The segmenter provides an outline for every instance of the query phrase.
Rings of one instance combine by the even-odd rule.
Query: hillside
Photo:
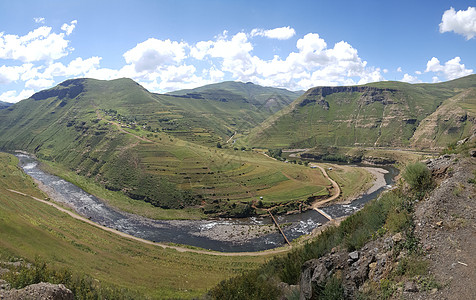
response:
[[[11,103],[0,101],[0,109],[4,109],[9,107],[10,106],[14,104],[12,103]]]
[[[277,112],[290,104],[297,98],[303,94],[303,91],[294,92],[283,89],[268,87],[263,87],[250,82],[246,83],[230,81],[207,85],[193,89],[181,90],[168,93],[170,95],[182,96],[197,99],[212,99],[218,101],[230,101],[229,98],[233,101],[245,101],[260,108],[262,111]]]
[[[410,147],[420,149],[438,149],[469,135],[475,130],[476,75],[471,75],[464,78],[442,83],[430,84],[410,84],[398,82],[381,82],[359,86],[337,87],[317,87],[309,90],[289,106],[268,119],[252,131],[247,140],[248,144],[267,148],[280,147],[303,148],[319,146]]]
[[[39,92],[7,109],[0,111],[0,149],[7,150],[20,149],[32,153],[54,167],[50,171],[62,173],[63,177],[74,178],[84,189],[97,191],[99,186],[118,193],[111,197],[123,199],[124,209],[135,211],[119,194],[166,209],[195,208],[191,215],[181,217],[203,217],[203,211],[211,214],[222,213],[238,216],[250,213],[250,202],[264,196],[264,203],[302,201],[313,195],[326,194],[327,181],[322,175],[300,165],[283,164],[259,154],[233,147],[231,142],[223,147],[232,131],[250,127],[264,119],[258,108],[243,101],[221,101],[152,94],[130,79],[107,81],[87,79],[66,80],[56,87]]]
[[[15,283],[25,285],[40,280],[63,284],[76,293],[75,299],[188,299],[197,298],[221,280],[255,267],[264,262],[267,256],[246,257],[240,256],[232,257],[183,252],[143,243],[120,236],[74,218],[49,205],[34,200],[30,196],[45,200],[46,195],[39,189],[30,177],[26,176],[18,166],[18,159],[12,155],[0,152],[0,297],[5,292],[3,279],[7,280],[20,277]],[[24,276],[29,264],[35,265],[30,270],[29,276]],[[48,270],[57,272],[55,276],[48,276]],[[24,259],[23,268],[17,268],[21,263]],[[40,299],[37,297],[31,296],[26,299]],[[16,275],[18,270],[22,270],[21,275]],[[42,263],[48,264],[46,268]]]
[[[243,299],[259,298],[263,294],[268,299],[461,299],[474,298],[476,275],[474,271],[475,242],[474,237],[476,206],[475,195],[476,173],[476,138],[473,134],[469,139],[457,146],[452,153],[420,162],[408,164],[402,172],[402,179],[395,188],[381,194],[378,198],[366,204],[364,208],[333,226],[329,226],[304,247],[296,249],[284,256],[275,258],[258,269],[222,282],[208,293],[212,299],[222,299],[228,295],[241,294]]]

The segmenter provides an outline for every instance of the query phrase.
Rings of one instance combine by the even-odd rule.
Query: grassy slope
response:
[[[38,100],[30,99],[22,101],[0,115],[0,146],[6,149],[21,149],[34,153],[46,162],[54,162],[58,172],[69,178],[75,173],[86,178],[83,183],[93,184],[86,190],[95,191],[98,183],[112,190],[121,190],[132,198],[143,199],[165,208],[178,208],[202,204],[198,195],[211,201],[250,201],[262,195],[269,201],[301,200],[313,194],[323,193],[326,182],[322,177],[301,166],[288,166],[254,153],[215,148],[216,141],[221,139],[222,134],[235,130],[224,125],[235,121],[233,126],[247,128],[261,119],[254,117],[254,108],[244,108],[250,104],[238,101],[223,102],[214,100],[178,98],[172,96],[151,94],[131,80],[125,79],[103,81],[87,79],[67,81],[55,88],[44,92]],[[149,214],[159,217],[197,217],[197,213],[166,216],[158,210]],[[121,207],[132,211],[131,202],[124,200]],[[139,211],[146,213],[148,206],[143,204]],[[71,93],[81,88],[83,93]],[[162,126],[158,132],[153,132],[157,126]],[[125,199],[119,196],[112,199]],[[236,120],[244,120],[240,124]],[[213,142],[212,147],[206,146]]]
[[[167,298],[171,297],[186,298],[197,297],[221,280],[228,277],[256,267],[267,259],[262,257],[222,257],[178,252],[174,250],[167,250],[129,240],[104,231],[74,219],[47,205],[35,201],[30,198],[7,191],[6,189],[13,189],[41,198],[46,197],[35,186],[33,182],[17,166],[17,158],[0,152],[0,255],[22,257],[31,261],[38,255],[52,266],[69,268],[72,272],[88,274],[101,282],[106,282],[136,290],[147,296],[155,298]]]
[[[369,84],[362,87],[385,89],[392,89],[392,91],[380,90],[377,94],[385,101],[379,100],[368,92],[339,92],[328,95],[323,98],[316,94],[319,88],[311,89],[285,109],[270,118],[251,132],[247,144],[265,147],[312,147],[317,145],[336,146],[365,146],[408,147],[413,134],[423,119],[431,114],[446,100],[476,86],[476,75],[471,76],[448,82],[435,84],[411,84],[396,82],[382,82]],[[453,131],[457,131],[453,138],[468,131],[464,124]],[[466,98],[464,108],[472,105],[476,98]],[[329,105],[328,110],[318,102],[324,99]],[[437,140],[438,147],[446,145],[447,140]],[[317,102],[304,104],[304,100],[316,100]],[[441,121],[436,125],[443,127],[445,121]]]
[[[170,93],[172,95],[191,95],[189,94],[200,95],[206,98],[218,100],[225,99],[227,95],[234,94],[241,97],[242,99],[246,99],[250,102],[259,106],[263,110],[267,110],[275,112],[287,106],[295,99],[302,95],[302,91],[295,92],[282,89],[268,87],[264,87],[250,83],[245,83],[230,81],[220,83],[207,85],[199,88],[175,91]]]

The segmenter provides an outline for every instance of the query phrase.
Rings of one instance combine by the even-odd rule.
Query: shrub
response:
[[[411,164],[407,165],[403,173],[402,172],[402,176],[416,194],[420,196],[424,194],[430,187],[431,189],[432,183],[431,172],[425,164],[418,162]]]
[[[63,284],[72,291],[75,299],[136,299],[143,298],[143,296],[134,291],[127,289],[99,282],[88,276],[84,275],[72,274],[68,269],[54,269],[49,267],[47,263],[37,257],[32,265],[23,264],[7,273],[3,277],[13,288],[20,289],[32,284],[36,284],[42,282],[48,282],[54,284]]]
[[[320,300],[343,300],[345,299],[344,294],[344,289],[342,285],[342,281],[341,279],[336,277],[335,275],[328,280],[322,290],[318,292],[318,294],[316,298]]]

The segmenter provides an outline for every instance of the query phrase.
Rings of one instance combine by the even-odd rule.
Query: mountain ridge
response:
[[[468,114],[468,118],[461,115],[454,118],[463,120],[463,124],[458,124],[443,131],[450,137],[440,140],[436,134],[430,138],[433,142],[429,145],[412,138],[423,120],[434,112],[449,99],[476,86],[476,75],[471,75],[466,77],[447,82],[432,84],[412,84],[396,82],[381,82],[349,87],[315,87],[310,89],[286,108],[269,118],[251,132],[248,138],[247,144],[270,148],[281,147],[297,148],[322,146],[409,147],[420,149],[440,149],[450,142],[454,142],[463,136],[467,136],[474,126],[474,113],[469,110],[476,101],[476,96],[466,97],[466,107],[459,114]],[[440,129],[446,124],[442,121],[435,125]]]

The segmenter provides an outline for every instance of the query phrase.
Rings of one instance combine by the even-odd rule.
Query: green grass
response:
[[[435,84],[410,84],[398,82],[386,82],[372,83],[359,88],[377,88],[381,90],[356,91],[351,92],[343,86],[340,91],[322,96],[323,87],[312,88],[286,108],[274,115],[252,130],[250,134],[243,142],[251,146],[270,148],[304,148],[319,146],[409,147],[409,146],[423,148],[442,147],[448,143],[470,135],[470,123],[457,121],[467,112],[474,115],[476,99],[474,89],[476,76],[472,75],[453,81]],[[448,114],[443,114],[444,119],[437,123],[435,129],[423,120],[439,109],[447,100],[461,95],[457,101],[457,107],[461,112],[448,122],[447,118]],[[436,130],[435,136],[423,134],[424,139],[412,139],[422,129]],[[449,114],[455,114],[454,108]]]
[[[342,196],[341,197],[342,200],[348,200],[352,199],[366,191],[373,185],[373,175],[361,168],[342,165],[326,164],[326,170],[329,176],[338,183],[341,189]],[[330,166],[333,170],[328,170]]]
[[[43,92],[14,106],[10,111],[0,112],[0,149],[20,149],[28,151],[52,166],[50,170],[78,184],[87,190],[109,201],[124,210],[158,218],[198,218],[203,217],[199,206],[214,201],[248,202],[256,200],[258,195],[270,195],[269,201],[290,201],[285,196],[292,196],[296,201],[321,191],[325,181],[306,175],[298,166],[284,167],[279,163],[249,152],[235,151],[225,142],[234,132],[243,133],[259,123],[271,114],[272,110],[260,110],[268,97],[284,96],[281,100],[289,103],[292,92],[242,84],[230,83],[220,88],[220,99],[213,98],[213,93],[206,92],[203,99],[197,99],[151,94],[131,80],[125,79],[106,81],[80,79],[67,81],[54,88]],[[109,191],[119,191],[136,202]],[[218,140],[222,143],[224,149],[216,149]],[[173,209],[169,211],[152,209],[150,205],[164,209]],[[70,92],[82,88],[82,93],[78,95]],[[293,194],[288,189],[297,189]],[[305,177],[297,177],[302,172]],[[247,91],[248,97],[242,96]],[[68,93],[64,98],[61,93]],[[109,190],[103,191],[100,186]]]
[[[7,191],[8,187],[36,197],[45,198],[44,194],[38,190],[32,181],[16,166],[17,158],[0,152],[0,251],[2,258],[20,257],[32,262],[38,256],[53,269],[66,268],[75,274],[85,274],[106,284],[111,284],[120,288],[127,288],[148,297],[160,299],[169,298],[191,298],[200,296],[223,279],[257,267],[267,259],[267,257],[226,257],[179,252],[137,242],[115,235],[74,219],[50,206],[37,202],[30,198]]]

